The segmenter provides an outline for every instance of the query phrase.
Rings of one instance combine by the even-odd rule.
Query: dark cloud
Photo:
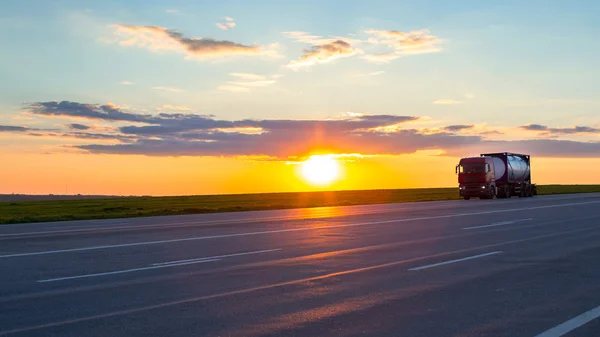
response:
[[[73,124],[68,124],[67,127],[74,130],[87,130],[91,128],[91,127],[86,125],[75,123],[71,123]]]
[[[488,130],[490,131],[485,131],[478,133],[481,135],[503,135],[504,133],[497,130]]]
[[[102,140],[117,140],[123,142],[130,142],[138,139],[135,137],[124,135],[104,134],[98,133],[76,132],[71,132],[69,133],[65,133],[57,135],[64,138],[88,139],[95,140],[93,139]]]
[[[521,129],[532,131],[542,131],[546,135],[574,134],[589,133],[600,133],[600,128],[596,128],[587,126],[578,126],[562,128],[550,128],[544,125],[536,124],[530,124],[526,125],[520,126]]]
[[[442,129],[444,130],[452,132],[461,131],[461,130],[470,129],[474,128],[474,125],[448,125],[450,126],[446,126]]]
[[[534,140],[496,141],[486,141],[476,144],[472,144],[463,148],[452,148],[448,151],[448,155],[462,156],[490,152],[506,152],[525,153],[537,157],[566,158],[600,158],[600,142],[581,142],[565,140],[549,139],[536,139]]]
[[[145,115],[125,112],[118,107],[110,104],[101,105],[95,104],[84,104],[76,102],[64,101],[58,102],[53,101],[49,102],[36,102],[25,108],[32,114],[49,116],[59,116],[74,117],[112,121],[147,122],[153,118],[149,115]]]
[[[12,126],[4,125],[0,125],[0,132],[24,132],[29,130],[28,128],[19,126]]]
[[[521,130],[522,129],[533,131],[543,131],[548,129],[548,127],[543,125],[537,124],[531,124],[527,125],[520,126]]]
[[[158,139],[143,139],[130,144],[102,145],[85,145],[77,147],[95,153],[106,153],[139,154],[161,156],[228,156],[251,155],[269,156],[283,158],[293,155],[301,156],[318,149],[326,149],[334,153],[394,154],[403,154],[412,153],[421,149],[429,149],[447,147],[458,147],[479,142],[480,138],[475,136],[433,135],[420,134],[418,130],[404,130],[392,133],[384,133],[371,131],[359,132],[338,132],[334,131],[320,132],[310,132],[305,129],[298,132],[268,132],[260,134],[248,134],[223,132],[186,134],[179,138]]]
[[[590,133],[600,133],[600,129],[586,126],[574,126],[576,127],[568,128],[550,128],[547,130],[551,133],[564,134],[569,134]]]

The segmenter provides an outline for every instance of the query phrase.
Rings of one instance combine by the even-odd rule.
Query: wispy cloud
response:
[[[451,99],[439,99],[432,102],[433,104],[444,105],[450,105],[461,104],[462,102],[462,101]]]
[[[225,21],[223,22],[219,22],[215,25],[219,28],[226,31],[227,30],[232,29],[237,26],[233,18],[227,17],[224,18]]]
[[[400,57],[400,54],[393,52],[391,53],[366,54],[361,57],[361,58],[369,62],[377,64],[385,64],[390,62]]]
[[[254,81],[260,81],[265,80],[268,78],[266,76],[254,74],[246,73],[230,73],[230,75],[238,78],[243,80]]]
[[[274,75],[268,76],[246,73],[230,73],[230,76],[235,77],[236,80],[227,82],[227,83],[216,88],[218,91],[222,91],[236,93],[246,92],[250,91],[250,88],[254,88],[265,87],[276,83],[276,79],[280,78],[282,75]]]
[[[326,63],[339,58],[348,57],[356,54],[360,51],[353,48],[351,44],[342,40],[337,40],[332,42],[312,47],[312,48],[304,50],[303,55],[297,60],[293,61],[288,64],[288,67],[293,68],[306,67],[321,63]]]
[[[284,32],[283,35],[295,41],[316,46],[327,44],[340,40],[344,41],[351,44],[357,44],[361,42],[361,41],[352,37],[346,36],[325,37],[311,34],[307,32],[297,31],[292,31],[288,32]]]
[[[183,92],[184,90],[179,88],[163,86],[154,86],[156,87],[152,87],[152,89],[157,90],[171,92]]]
[[[167,13],[172,14],[174,14],[182,12],[178,9],[168,9],[164,11]]]
[[[324,37],[300,31],[292,31],[290,32],[284,32],[283,35],[296,41],[307,44],[312,45],[311,48],[303,50],[303,53],[298,60],[293,61],[288,64],[288,68],[296,68],[305,67],[321,63],[326,63],[338,58],[347,57],[362,53],[360,49],[353,47],[353,44],[357,44],[361,41],[348,37]]]
[[[443,130],[453,132],[455,132],[469,129],[473,129],[475,126],[471,124],[469,125],[459,124],[457,125],[450,125],[443,127]]]
[[[353,76],[355,77],[361,77],[372,76],[376,76],[381,75],[385,73],[385,71],[376,71],[367,73],[363,73],[359,74]]]
[[[433,53],[441,51],[439,44],[443,43],[441,39],[430,34],[428,30],[419,30],[407,32],[403,32],[392,30],[375,30],[371,29],[364,32],[372,36],[367,41],[374,45],[384,45],[393,50],[391,52],[370,54],[364,55],[362,59],[375,63],[387,63],[403,55],[418,54]]]
[[[113,26],[115,34],[120,40],[119,44],[123,46],[135,46],[148,49],[152,51],[171,51],[185,54],[188,57],[197,58],[230,56],[243,55],[255,55],[278,56],[274,45],[267,47],[255,45],[246,45],[224,40],[217,40],[210,38],[195,38],[187,37],[176,31],[157,26],[146,26],[124,25],[118,24]]]
[[[132,85],[135,83],[128,81],[122,81],[120,82],[119,83],[119,84],[124,85]]]
[[[188,107],[180,105],[173,105],[165,104],[167,105],[163,105],[155,109],[155,110],[160,111],[190,111],[193,110]]]

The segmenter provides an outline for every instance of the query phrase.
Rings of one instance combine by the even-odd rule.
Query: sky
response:
[[[333,1],[166,1],[144,0],[116,1],[24,0],[0,2],[0,193],[162,195],[457,186],[454,167],[461,157],[496,151],[532,154],[534,183],[600,183],[600,66],[599,22],[600,4],[590,1]],[[342,166],[340,177],[326,186],[316,186],[299,174],[300,163],[315,154],[332,156]]]

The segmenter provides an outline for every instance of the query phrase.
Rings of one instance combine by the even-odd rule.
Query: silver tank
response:
[[[507,163],[504,162],[503,158],[499,157],[493,157],[495,176],[497,181],[507,181],[511,183],[518,183],[528,179],[530,175],[530,167],[526,161],[520,156],[509,155],[505,157],[507,158]],[[508,171],[508,175],[505,176],[506,171]]]

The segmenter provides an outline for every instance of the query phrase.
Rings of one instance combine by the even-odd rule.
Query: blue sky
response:
[[[214,116],[220,120],[265,119],[315,119],[338,118],[349,112],[370,115],[425,116],[423,127],[463,124],[485,125],[492,130],[516,128],[526,124],[542,124],[552,128],[579,126],[600,127],[599,71],[600,46],[598,42],[600,5],[591,1],[451,1],[122,1],[22,1],[0,3],[0,76],[5,80],[0,82],[0,124],[47,128],[56,127],[56,120],[38,119],[27,122],[15,119],[27,105],[35,102],[66,101],[93,104],[112,103],[128,111],[153,114],[166,110]],[[279,54],[188,59],[184,53],[122,44],[126,37],[116,35],[115,25],[164,27],[190,38],[210,38],[248,46],[259,45]],[[367,42],[369,30],[409,32],[425,29],[438,40],[436,52],[405,54],[383,65],[365,61],[364,55],[391,51],[384,43],[374,45]],[[284,32],[303,32],[324,38],[347,39],[357,53],[325,63],[290,69],[289,64],[301,57],[304,50],[315,46],[290,37]],[[245,84],[230,92],[240,78],[231,73],[254,74],[267,81],[257,87]],[[598,141],[597,133],[568,133],[560,136],[571,140]],[[504,132],[507,139],[534,138],[534,134],[520,135],[509,130]],[[227,30],[220,29],[216,24],[228,22],[225,17],[231,17],[236,26]],[[457,104],[431,104],[438,101]]]

